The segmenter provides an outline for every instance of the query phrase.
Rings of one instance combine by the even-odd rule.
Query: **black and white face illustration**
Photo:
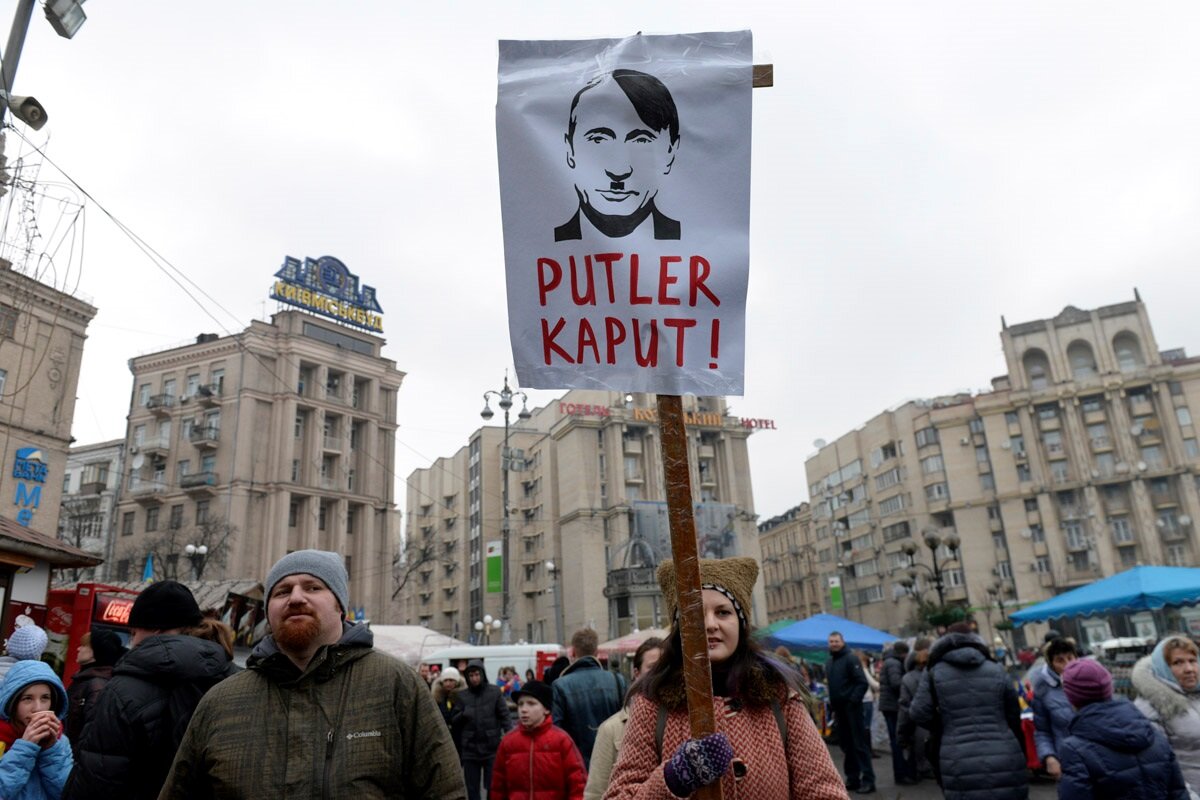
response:
[[[678,113],[670,93],[656,77],[630,70],[617,70],[585,86],[574,97],[565,138],[566,158],[583,216],[599,231],[610,238],[628,235],[649,217],[653,217],[655,239],[679,239],[679,223],[662,215],[655,207],[655,198],[674,165],[680,142]],[[578,215],[555,231],[557,241],[580,238]]]

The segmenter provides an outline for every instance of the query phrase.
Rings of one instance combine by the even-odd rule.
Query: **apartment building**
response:
[[[118,580],[136,579],[148,571],[156,577],[188,576],[206,579],[263,579],[271,564],[288,552],[308,547],[342,552],[349,573],[351,605],[375,621],[391,621],[392,561],[398,545],[398,523],[394,500],[394,455],[397,393],[405,375],[381,355],[384,339],[300,311],[286,310],[230,336],[199,335],[194,343],[131,359],[133,384],[126,440],[126,476],[119,498],[111,578]]]
[[[824,446],[805,462],[812,506],[812,543],[823,585],[836,577],[844,588],[845,608],[833,610],[876,627],[900,632],[913,622],[917,599],[958,604],[973,610],[987,634],[1011,608],[1039,601],[1138,564],[1197,565],[1195,520],[1200,512],[1200,457],[1194,415],[1200,413],[1200,359],[1187,357],[1182,349],[1159,351],[1144,303],[1135,300],[1086,311],[1069,306],[1053,318],[1003,326],[1001,337],[1008,373],[993,380],[992,392],[908,403],[883,413]],[[1161,635],[1164,620],[1146,612],[1115,620],[1088,619],[1071,632],[1092,641],[1112,635]],[[1197,612],[1187,609],[1169,624],[1186,624]],[[821,602],[829,611],[833,603],[827,590]]]
[[[124,468],[124,439],[92,444],[72,446],[69,451],[62,486],[62,500],[59,518],[59,539],[74,547],[104,560],[105,564],[97,567],[72,569],[57,573],[55,583],[62,585],[108,578],[106,567],[111,567],[116,501]]]
[[[822,589],[816,565],[816,549],[813,543],[812,516],[810,503],[803,503],[758,525],[759,543],[762,557],[761,574],[767,605],[767,622],[772,623],[785,619],[798,620],[822,612]]]
[[[503,428],[484,426],[471,433],[464,448],[409,477],[403,603],[405,619],[463,639],[498,641],[503,631],[481,633],[474,626],[488,616],[500,620],[512,641],[560,641],[585,624],[595,627],[603,637],[669,624],[654,576],[659,561],[671,557],[655,396],[574,389],[559,400],[512,421],[506,459]],[[763,422],[730,416],[723,398],[684,398],[689,458],[701,553],[708,556],[759,555],[746,440]],[[764,622],[766,605],[761,586],[756,590],[755,615]],[[507,565],[501,564],[506,518],[509,536]],[[509,481],[507,518],[502,503],[504,479]],[[505,612],[503,570],[507,566],[507,618]]]

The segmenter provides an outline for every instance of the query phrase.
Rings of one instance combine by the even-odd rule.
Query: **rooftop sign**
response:
[[[375,296],[375,288],[364,285],[360,286],[358,277],[350,272],[340,260],[331,256],[323,256],[316,259],[306,258],[303,262],[287,255],[280,270],[275,273],[276,280],[270,294],[270,298],[332,319],[336,321],[374,333],[382,333],[382,310]]]

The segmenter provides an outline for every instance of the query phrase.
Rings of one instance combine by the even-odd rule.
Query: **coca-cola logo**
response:
[[[47,627],[49,631],[56,633],[68,633],[71,627],[73,620],[73,613],[65,607],[55,606],[48,609],[47,620]]]

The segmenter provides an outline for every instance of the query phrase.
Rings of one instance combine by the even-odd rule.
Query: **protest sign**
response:
[[[752,50],[750,31],[578,41],[501,41],[500,46],[497,130],[510,334],[519,382],[529,388],[583,388],[676,394],[739,395],[743,393],[745,303],[748,271]]]

